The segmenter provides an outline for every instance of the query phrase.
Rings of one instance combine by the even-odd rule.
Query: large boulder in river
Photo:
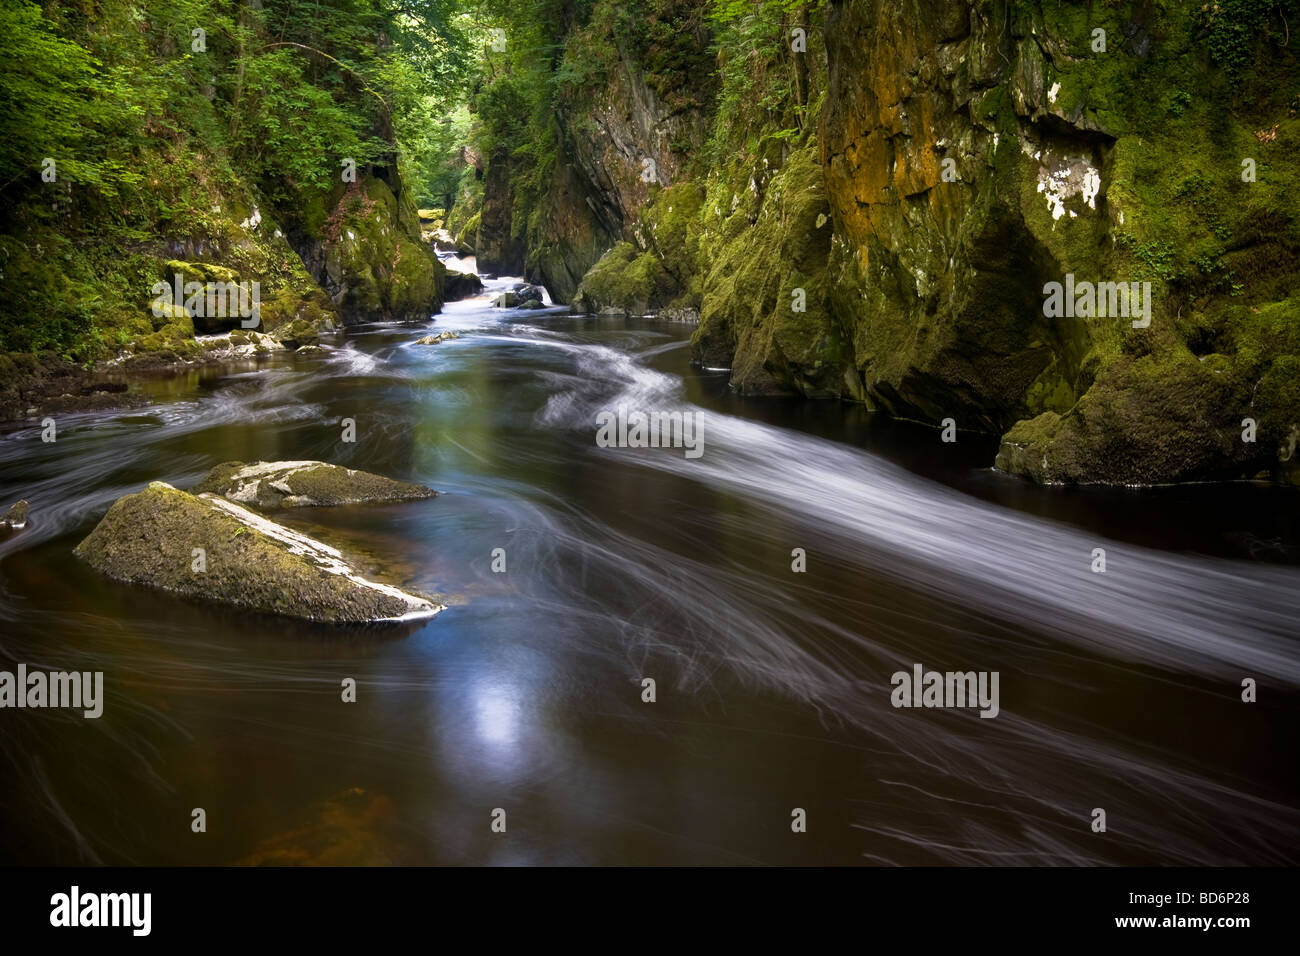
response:
[[[233,501],[265,509],[391,502],[425,499],[436,496],[437,492],[424,486],[317,461],[244,462],[234,461],[215,466],[192,491],[196,493],[212,493]]]
[[[521,304],[530,301],[543,302],[543,292],[541,287],[526,283],[521,283],[514,286],[512,290]]]
[[[74,552],[98,572],[115,579],[253,611],[332,623],[363,623],[412,620],[434,616],[444,607],[426,598],[363,577],[336,549],[215,495],[191,495],[162,482],[153,482],[144,491],[118,499],[89,536],[78,545]]]
[[[309,195],[305,200],[304,219],[308,230],[296,248],[310,273],[324,289],[345,322],[379,319],[425,321],[442,303],[445,267],[421,238],[418,215],[410,190],[404,187],[395,170],[389,170],[390,183],[376,177],[364,177],[353,184],[336,184],[327,196]]]
[[[492,303],[493,308],[539,308],[543,306],[543,295],[540,287],[527,284],[519,284],[510,290],[502,292],[493,298]]]
[[[452,270],[448,270],[445,281],[444,301],[454,301],[471,297],[483,291],[483,284],[479,276],[474,273],[463,273]]]

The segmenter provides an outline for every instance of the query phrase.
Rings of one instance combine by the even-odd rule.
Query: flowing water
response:
[[[0,437],[0,502],[31,500],[29,528],[0,544],[0,669],[103,670],[107,700],[98,721],[70,711],[0,710],[0,860],[24,863],[1236,864],[1300,862],[1296,711],[1300,698],[1300,501],[1295,493],[1244,484],[1136,491],[1039,489],[990,471],[988,443],[891,423],[838,404],[743,400],[727,392],[725,375],[690,369],[683,325],[493,309],[482,298],[451,304],[428,326],[366,325],[322,355],[285,355],[138,385],[154,401],[140,410],[60,418],[56,443],[31,426]],[[360,556],[363,565],[449,605],[436,619],[394,628],[329,628],[234,612],[100,579],[70,553],[115,499],[159,478],[184,488],[222,460],[321,459],[428,484],[444,494],[423,503],[293,511],[283,521]],[[999,672],[1001,710],[894,708],[890,676],[920,663],[928,670]],[[617,407],[696,414],[705,451],[598,447],[594,416]],[[430,348],[414,339],[444,328],[462,336]],[[1258,681],[1258,702],[1240,700],[1244,677]],[[356,442],[340,441],[343,418],[356,420]],[[191,832],[192,809],[206,811],[206,833]],[[340,700],[346,677],[359,685],[355,704]],[[1092,572],[1094,548],[1106,550],[1106,573]],[[1093,832],[1093,809],[1106,810],[1106,832]],[[806,811],[806,833],[791,830],[796,807]],[[505,810],[506,833],[491,830],[495,809]],[[655,680],[655,702],[643,701],[643,678]]]

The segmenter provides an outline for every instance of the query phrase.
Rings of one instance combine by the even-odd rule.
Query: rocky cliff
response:
[[[997,467],[1044,482],[1146,483],[1261,475],[1295,480],[1300,424],[1300,319],[1296,289],[1300,231],[1294,199],[1300,82],[1287,17],[1300,5],[1216,4],[848,0],[770,17],[715,14],[694,38],[683,29],[675,56],[716,55],[721,81],[666,94],[655,89],[646,59],[668,55],[615,42],[599,12],[569,35],[606,52],[584,93],[564,100],[557,180],[583,204],[538,202],[526,214],[546,226],[524,234],[526,261],[557,298],[591,309],[699,311],[696,360],[731,370],[733,387],[748,393],[840,397],[935,426],[951,417],[960,429],[1002,435]],[[606,242],[610,249],[570,294],[576,276]],[[648,159],[659,176],[648,183],[636,174]]]
[[[1244,4],[1227,4],[1216,14],[1154,4],[906,3],[880,1],[833,4],[826,19],[830,76],[823,126],[823,165],[836,233],[829,261],[833,307],[853,341],[852,360],[869,400],[899,415],[1005,434],[998,466],[1043,481],[1157,482],[1275,470],[1289,459],[1300,414],[1294,373],[1300,346],[1294,264],[1300,241],[1294,203],[1287,200],[1297,167],[1285,145],[1297,136],[1294,63],[1281,18],[1259,18],[1247,58],[1216,64],[1214,36],[1243,26]],[[1139,316],[1124,314],[1123,301],[1054,309],[1044,292],[1054,282],[1095,293],[1107,282],[1150,291]],[[1255,442],[1241,440],[1247,417],[1259,423]],[[1250,158],[1257,181],[1243,182],[1243,160]],[[906,27],[878,30],[885,17]]]

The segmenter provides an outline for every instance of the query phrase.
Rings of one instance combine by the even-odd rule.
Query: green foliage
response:
[[[1118,238],[1119,244],[1131,252],[1134,257],[1142,266],[1135,278],[1142,280],[1159,280],[1166,281],[1174,279],[1176,274],[1173,264],[1175,257],[1175,249],[1170,243],[1156,240],[1143,242],[1138,240],[1129,233],[1119,233]]]
[[[147,294],[160,262],[174,257],[173,244],[220,251],[223,262],[262,280],[264,294],[309,283],[300,260],[264,235],[252,242],[238,223],[260,206],[262,218],[322,227],[344,158],[383,168],[400,162],[416,193],[443,203],[463,172],[455,161],[468,126],[468,113],[455,113],[472,59],[463,0],[265,0],[258,4],[220,0],[110,0],[65,4],[0,0],[0,272],[7,293],[0,320],[0,349],[53,351],[85,359],[126,343],[160,339],[148,321]],[[57,181],[41,181],[43,158],[55,159]],[[205,31],[202,46],[191,35],[195,27]]]
[[[647,82],[672,110],[708,106],[705,98],[712,92],[701,80],[711,77],[715,59],[706,41],[710,33],[705,5],[687,0],[641,0],[619,8],[620,30],[616,35],[624,37],[630,52],[643,67]]]
[[[1236,79],[1255,61],[1260,39],[1271,19],[1278,15],[1300,15],[1300,4],[1293,0],[1216,0],[1211,0],[1200,7],[1197,13],[1211,59],[1222,66],[1230,78]],[[1289,34],[1289,28],[1284,26],[1285,33]]]
[[[392,148],[378,137],[366,135],[370,117],[337,103],[330,91],[308,82],[301,57],[293,50],[277,49],[250,59],[244,78],[242,105],[244,125],[231,144],[242,158],[244,167],[274,198],[288,198],[303,185],[327,190],[338,177],[342,158],[352,158],[360,168]]]
[[[0,191],[27,175],[37,183],[44,158],[55,159],[55,173],[61,180],[88,184],[111,196],[120,184],[138,182],[138,175],[97,147],[97,134],[125,123],[136,112],[128,103],[129,90],[118,74],[96,69],[102,65],[87,49],[59,35],[39,6],[27,0],[3,0],[4,25],[0,26]]]
[[[825,59],[819,32],[814,26],[820,19],[821,0],[782,0],[773,3],[754,0],[712,0],[709,11],[720,84],[716,110],[718,121],[707,149],[711,168],[727,162],[739,151],[751,158],[760,152],[763,140],[793,138],[811,125],[812,90],[821,87],[807,78],[810,71],[815,77]],[[793,51],[794,30],[801,30],[808,49],[801,54]]]
[[[1192,101],[1191,94],[1182,90],[1178,90],[1169,94],[1165,99],[1165,108],[1172,115],[1176,117],[1182,116]]]

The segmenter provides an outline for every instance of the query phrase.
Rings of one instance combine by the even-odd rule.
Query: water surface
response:
[[[0,501],[31,500],[30,528],[0,544],[0,665],[104,671],[108,697],[101,720],[56,711],[0,711],[0,860],[23,863],[780,864],[1297,863],[1300,510],[1295,493],[1243,484],[1134,491],[1040,489],[990,471],[987,441],[941,445],[937,432],[887,422],[840,404],[742,400],[726,391],[726,376],[689,369],[686,326],[489,308],[483,298],[451,304],[428,325],[373,325],[354,330],[323,355],[285,355],[144,384],[154,403],[128,412],[60,417],[57,443],[26,427],[0,437]],[[292,512],[284,521],[352,552],[399,584],[439,596],[450,608],[428,623],[396,629],[336,629],[238,613],[100,579],[70,554],[115,499],[157,478],[185,488],[222,460],[319,459],[426,483],[444,493],[430,502]],[[1001,714],[891,707],[890,674],[919,662],[931,669],[999,671]],[[618,406],[699,414],[706,452],[597,448],[595,413]],[[443,328],[463,335],[433,348],[413,342]],[[1241,678],[1259,681],[1259,703],[1240,702]],[[192,808],[206,809],[207,833],[190,832]],[[360,686],[355,705],[339,700],[344,677]],[[1091,832],[1092,809],[1106,809],[1107,833]],[[807,811],[807,833],[791,832],[792,809]],[[356,443],[340,442],[343,418],[356,420]],[[490,831],[494,808],[507,811],[507,833]],[[1107,573],[1091,572],[1093,549],[1106,549]],[[807,552],[807,573],[791,572],[794,548]],[[642,702],[643,678],[656,680],[657,701]],[[506,553],[506,573],[492,571],[495,548]]]

